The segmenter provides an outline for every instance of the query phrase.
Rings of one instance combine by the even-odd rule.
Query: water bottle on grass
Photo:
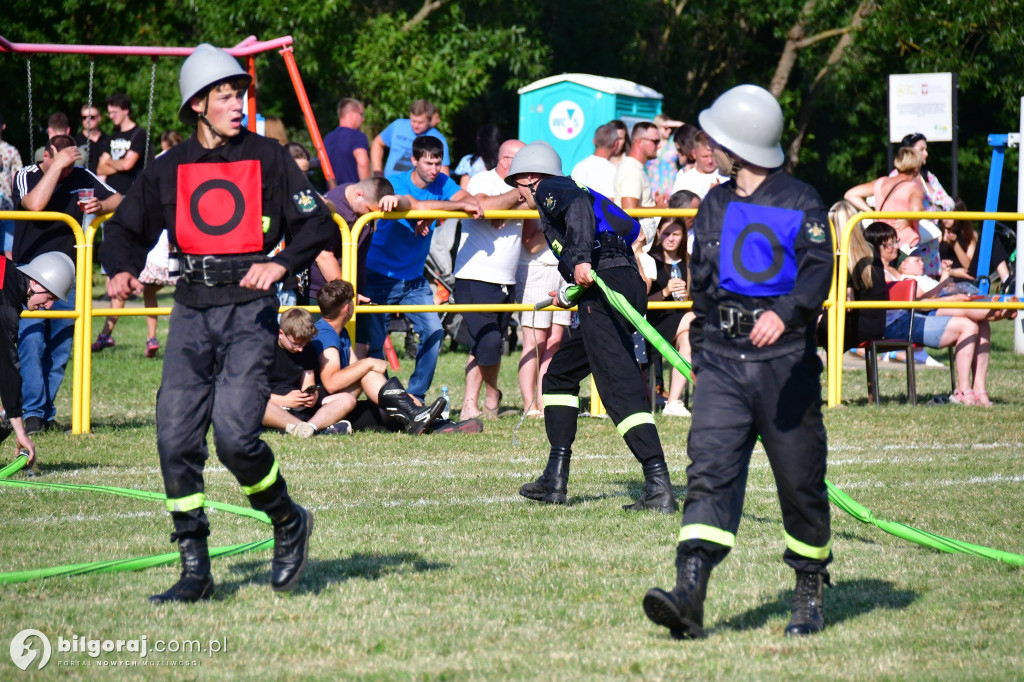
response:
[[[441,392],[441,396],[444,400],[444,408],[441,414],[441,417],[446,420],[449,419],[450,413],[450,395],[449,390],[447,385],[443,385]]]

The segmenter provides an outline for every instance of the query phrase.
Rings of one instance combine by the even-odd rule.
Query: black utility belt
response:
[[[268,258],[262,254],[250,254],[219,256],[215,255],[195,255],[181,253],[179,257],[181,279],[190,284],[200,284],[210,287],[223,285],[238,284],[247,273],[253,264],[267,262]]]
[[[615,233],[601,232],[595,236],[594,249],[600,249],[602,254],[606,257],[613,255],[625,255],[631,252],[631,245],[626,244],[624,240]]]
[[[749,336],[756,322],[765,311],[762,307],[751,311],[739,306],[731,305],[718,305],[719,329],[728,338],[735,338],[741,336]]]

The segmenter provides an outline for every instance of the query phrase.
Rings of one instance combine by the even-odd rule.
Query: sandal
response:
[[[544,417],[544,410],[532,409],[527,412],[525,416],[528,418],[532,418],[539,419]]]
[[[950,398],[950,402],[962,405],[976,405],[975,395],[973,390],[964,390],[956,389]]]
[[[980,406],[987,407],[993,407],[993,403],[988,396],[987,391],[974,391],[975,400],[975,404]]]
[[[481,419],[492,420],[496,420],[500,418],[501,403],[503,396],[502,390],[498,389],[498,403],[496,407],[490,408],[485,405],[482,408],[482,412],[480,416]]]

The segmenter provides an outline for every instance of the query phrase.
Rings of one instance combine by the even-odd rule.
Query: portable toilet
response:
[[[527,143],[540,140],[550,143],[562,159],[564,172],[569,173],[575,164],[593,152],[592,140],[596,128],[615,119],[621,119],[630,130],[636,122],[650,121],[661,112],[663,95],[648,87],[626,80],[586,74],[573,73],[553,76],[539,80],[518,90],[520,96],[519,113],[519,139]]]

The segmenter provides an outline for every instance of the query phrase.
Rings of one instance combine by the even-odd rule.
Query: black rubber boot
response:
[[[570,448],[553,446],[552,445],[547,465],[541,476],[534,481],[523,485],[520,489],[519,494],[530,499],[552,504],[567,504],[567,485],[571,455]]]
[[[281,592],[290,591],[301,578],[307,565],[309,541],[314,525],[312,514],[299,505],[293,503],[293,508],[290,514],[283,518],[272,518],[274,529],[274,550],[272,564],[271,584],[274,591]]]
[[[823,585],[828,578],[820,573],[797,572],[792,605],[792,618],[785,630],[785,636],[808,636],[824,630],[823,609]]]
[[[444,410],[445,404],[444,398],[439,398],[429,405],[424,407],[418,407],[397,378],[391,377],[380,390],[378,396],[378,405],[387,418],[394,419],[406,433],[418,435],[429,429]]]
[[[644,465],[645,485],[641,496],[633,505],[623,505],[623,510],[636,511],[653,510],[666,514],[674,514],[679,508],[672,488],[667,465],[663,459],[652,463]]]
[[[643,602],[644,611],[648,618],[655,623],[669,629],[672,637],[676,639],[695,639],[704,637],[703,618],[703,608],[711,566],[710,562],[698,554],[685,554],[680,545],[677,549],[677,584],[671,591],[667,592],[659,588],[653,588],[646,593]]]
[[[178,582],[167,591],[150,597],[149,602],[156,604],[171,602],[182,602],[189,603],[209,599],[214,591],[214,582],[212,578],[207,538],[183,537],[178,541],[182,568]]]

